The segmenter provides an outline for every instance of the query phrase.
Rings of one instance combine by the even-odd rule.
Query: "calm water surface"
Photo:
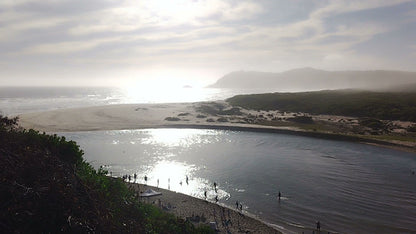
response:
[[[159,186],[202,198],[204,191],[208,191],[208,198],[214,200],[216,194],[213,188],[214,181],[219,185],[218,195],[222,204],[233,208],[237,200],[243,203],[244,210],[253,214],[268,222],[279,225],[284,224],[313,228],[316,220],[320,220],[323,229],[345,233],[405,233],[416,232],[416,175],[411,175],[416,169],[416,155],[367,145],[278,134],[188,129],[148,129],[142,130],[60,133],[78,142],[85,151],[85,158],[96,167],[106,164],[114,176],[137,173],[139,182],[143,183],[145,174],[149,178],[147,183],[156,186],[159,179]],[[280,190],[283,197],[279,202],[276,195]],[[186,184],[185,176],[189,176],[189,184]]]

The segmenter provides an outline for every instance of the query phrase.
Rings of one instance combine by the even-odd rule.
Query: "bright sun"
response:
[[[154,14],[162,20],[171,20],[184,22],[192,20],[198,17],[204,16],[210,8],[206,1],[179,0],[153,0],[145,2],[146,8],[150,10]]]

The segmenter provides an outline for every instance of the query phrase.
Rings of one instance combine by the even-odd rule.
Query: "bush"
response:
[[[407,130],[409,132],[416,132],[416,125],[412,125],[408,127]]]
[[[385,128],[385,124],[381,121],[377,119],[371,118],[362,118],[364,119],[360,119],[360,121],[359,121],[361,125],[372,129],[375,130],[381,130]]]
[[[289,118],[286,120],[298,123],[309,124],[315,123],[314,122],[312,118],[313,117],[308,116],[296,116],[292,118]]]
[[[182,119],[175,117],[166,117],[165,120],[168,121],[179,121]]]
[[[217,119],[217,122],[228,122],[228,119],[223,117],[221,117]]]
[[[76,143],[59,136],[42,134],[33,130],[22,130],[15,128],[16,122],[0,116],[2,123],[0,131],[0,182],[0,201],[2,201],[2,212],[0,212],[0,221],[2,233],[55,233],[59,232],[80,233],[209,233],[207,227],[197,228],[188,222],[182,222],[172,215],[166,213],[154,206],[139,203],[134,192],[128,188],[121,179],[115,179],[107,176],[107,171],[101,168],[96,170],[82,158],[83,152]]]

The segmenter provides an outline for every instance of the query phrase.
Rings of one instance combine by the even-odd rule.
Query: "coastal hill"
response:
[[[252,71],[240,71],[232,72],[219,79],[216,83],[209,86],[211,88],[227,88],[250,89],[275,89],[281,91],[317,90],[332,89],[347,89],[351,88],[358,89],[374,90],[385,89],[396,86],[411,84],[416,84],[416,72],[378,70],[370,71],[328,71],[309,68],[301,68],[279,73],[260,72]]]
[[[267,93],[261,94],[239,95],[226,99],[230,104],[248,109],[261,110],[275,110],[295,112],[300,112],[318,115],[320,114],[349,116],[356,117],[369,117],[386,120],[395,120],[416,122],[416,92],[381,92],[354,90],[328,90],[308,92],[290,93]]]

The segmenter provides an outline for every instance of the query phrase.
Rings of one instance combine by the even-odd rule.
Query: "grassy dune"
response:
[[[334,91],[322,91],[294,93],[274,93],[246,95],[240,95],[227,99],[230,104],[248,109],[261,110],[275,110],[295,112],[302,112],[312,114],[323,114],[362,117],[370,117],[379,119],[392,120],[411,121],[416,122],[416,92],[406,92],[402,93],[396,92],[378,92],[347,90],[336,90]]]

